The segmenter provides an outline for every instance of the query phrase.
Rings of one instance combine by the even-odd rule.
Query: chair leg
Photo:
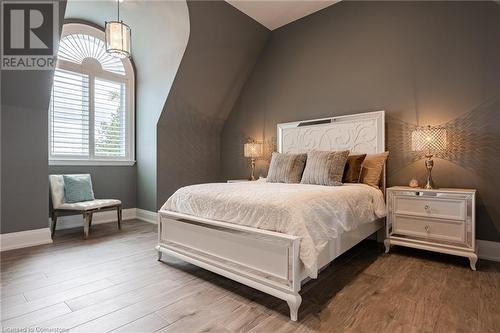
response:
[[[52,225],[51,236],[53,239],[55,232],[57,220],[57,213],[54,209],[52,212]]]
[[[122,206],[120,205],[118,206],[117,207],[117,211],[118,225],[118,229],[121,230],[122,214]]]
[[[86,239],[88,238],[90,222],[91,218],[91,213],[84,213],[85,218],[84,225],[84,238]]]
[[[93,217],[93,213],[91,212],[92,213],[88,213],[90,214],[89,223],[89,232],[91,232],[91,228]]]

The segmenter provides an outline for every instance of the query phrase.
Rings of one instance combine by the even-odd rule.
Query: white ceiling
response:
[[[315,12],[340,1],[341,0],[225,0],[230,4],[271,30],[273,30]]]

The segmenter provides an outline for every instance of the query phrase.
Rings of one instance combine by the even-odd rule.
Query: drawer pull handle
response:
[[[424,208],[427,212],[428,211],[430,210],[430,206],[429,205],[425,205]]]
[[[430,231],[430,226],[428,225],[425,226],[425,231],[428,232]]]

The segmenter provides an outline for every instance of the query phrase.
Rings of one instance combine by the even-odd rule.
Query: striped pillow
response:
[[[331,186],[342,185],[342,181],[343,173],[349,153],[349,151],[312,151],[307,154],[307,161],[301,182],[303,184],[311,184]]]
[[[268,174],[267,177],[267,182],[276,183],[299,183],[301,179],[302,172],[303,172],[307,154],[282,154],[277,152],[273,152]]]

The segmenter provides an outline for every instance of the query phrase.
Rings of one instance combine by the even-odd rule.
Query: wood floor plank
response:
[[[182,285],[180,284],[186,285],[186,282],[194,279],[193,277],[179,278],[175,278],[169,273],[165,272],[166,268],[162,264],[158,263],[154,270],[147,270],[144,275],[133,279],[116,284],[111,287],[91,293],[83,295],[79,297],[67,300],[66,302],[70,308],[74,311],[118,297],[120,297],[130,292],[138,291],[151,285],[159,283],[168,288],[172,288]]]
[[[32,312],[28,313],[24,315],[10,319],[2,321],[2,328],[25,328],[33,326],[55,317],[59,316],[63,314],[71,312],[70,308],[63,302]]]
[[[124,294],[99,303],[97,303],[58,317],[43,323],[43,326],[49,328],[64,328],[69,329],[86,323],[116,311],[140,302],[176,289],[164,281],[159,281],[156,283]],[[182,286],[185,287],[190,288],[190,282]],[[200,281],[192,281],[193,284],[200,283]]]
[[[480,289],[479,306],[479,314],[481,330],[500,332],[500,264],[485,261],[481,263],[479,272],[479,280],[478,284]]]
[[[32,291],[24,292],[26,299],[30,302],[39,299],[54,295],[54,294],[62,292],[86,285],[93,282],[92,279],[84,278],[79,278],[49,286],[36,289]],[[112,285],[111,281],[103,280],[106,288]]]
[[[24,315],[59,303],[69,299],[70,299],[96,291],[105,289],[113,285],[112,283],[104,279],[87,284],[71,289],[54,293],[45,297],[36,300],[10,307],[2,307],[1,314],[3,319],[12,318]]]
[[[199,290],[199,292],[190,296],[192,297],[185,298],[161,308],[157,309],[155,313],[164,319],[170,324],[187,317],[191,317],[202,311],[220,299],[227,296],[226,293],[216,290],[207,288]]]
[[[91,267],[76,269],[69,272],[62,273],[55,275],[45,276],[45,278],[33,281],[25,281],[17,283],[12,283],[2,286],[2,295],[12,295],[29,292],[40,288],[61,286],[63,289],[65,284],[78,283],[79,280],[86,280],[87,282],[91,282],[100,279],[118,275],[128,268],[133,267],[140,269],[142,265],[150,265],[151,261],[146,259],[156,256],[152,251],[141,251],[140,253],[129,257],[125,257],[121,260],[111,263],[109,262]]]
[[[12,280],[1,279],[0,282],[0,291],[8,287],[14,286],[25,283],[24,284],[28,285],[34,281],[39,281],[47,279],[47,277],[43,272],[39,272],[37,273],[32,275],[24,276],[25,277],[18,276],[16,277]]]
[[[1,253],[1,314],[2,326],[54,328],[62,328],[80,332],[198,332],[203,331],[232,332],[448,332],[500,332],[500,264],[480,260],[477,273],[470,270],[466,261],[461,258],[398,247],[394,247],[389,254],[384,254],[379,244],[369,241],[363,242],[338,258],[321,272],[318,279],[310,281],[303,285],[301,293],[303,299],[298,322],[290,322],[288,306],[284,301],[176,259],[164,255],[163,263],[156,260],[156,226],[138,221],[127,221],[119,233],[114,223],[95,226],[87,241],[82,239],[81,228],[58,231],[53,244]]]
[[[138,251],[140,251],[130,255],[126,250],[126,246],[120,251],[115,252],[111,255],[107,256],[98,254],[93,255],[89,254],[85,255],[85,259],[82,259],[76,256],[71,259],[60,261],[56,261],[45,264],[37,264],[31,272],[28,267],[19,270],[19,274],[26,277],[25,285],[30,282],[36,285],[40,281],[36,281],[36,274],[44,273],[49,279],[53,276],[55,280],[62,280],[64,275],[71,275],[76,276],[83,270],[97,270],[100,268],[110,266],[117,266],[122,262],[127,260],[126,256],[132,256],[132,258],[143,255],[150,252],[152,248],[148,245],[152,242],[144,242],[144,243]],[[28,275],[24,275],[24,270],[29,271],[32,277],[34,278],[29,281]],[[2,286],[5,287],[13,286],[10,283],[6,283]],[[97,259],[92,260],[92,256]]]
[[[230,332],[248,332],[269,317],[269,315],[259,310],[246,305],[244,305],[239,307],[235,310],[225,319],[218,322],[216,328],[215,326],[215,331],[223,330],[224,329]]]
[[[84,324],[71,329],[72,332],[92,332],[103,331],[107,332],[120,327],[138,319],[144,316],[154,312],[158,309],[166,306],[179,300],[179,299],[189,297],[196,294],[201,290],[207,287],[207,283],[199,283],[187,288],[177,288],[167,292],[143,300],[134,304],[113,312]]]
[[[154,332],[168,325],[168,323],[166,320],[154,313],[148,315],[138,319],[130,323],[120,327],[110,332],[117,333],[139,333]]]
[[[169,325],[159,331],[164,333],[169,332],[198,332],[205,331],[203,332],[216,331],[228,331],[224,326],[220,325],[222,318],[231,318],[235,310],[241,307],[246,307],[246,305],[240,303],[232,300],[226,296],[214,301],[211,306],[206,307],[201,311],[183,317]]]
[[[273,315],[266,318],[260,323],[254,327],[249,330],[248,332],[258,333],[267,332],[280,333],[293,332],[299,329],[301,323],[297,322],[293,322],[289,320],[284,316],[277,315]],[[304,317],[300,317],[302,321]]]
[[[16,306],[20,304],[24,304],[28,302],[27,301],[23,294],[18,294],[16,295],[4,297],[1,298],[0,306],[3,307],[9,307]]]
[[[60,256],[38,257],[32,258],[28,256],[23,258],[11,265],[2,265],[2,280],[8,280],[12,274],[20,276],[42,272],[46,272],[49,276],[80,268],[89,267],[108,262],[123,259],[124,256],[128,255],[127,249],[132,245],[138,249],[147,250],[151,249],[149,245],[153,237],[146,237],[148,238],[133,239],[128,242],[121,242],[109,245],[101,244],[93,245],[85,244],[79,249],[73,251],[69,251],[66,255],[63,252]]]
[[[104,263],[90,267],[81,268],[55,275],[48,275],[47,279],[41,283],[33,283],[29,286],[23,285],[14,287],[18,290],[22,290],[25,293],[29,291],[44,287],[59,285],[74,280],[85,279],[89,282],[105,278],[114,278],[130,271],[131,270],[140,270],[144,267],[149,267],[153,264],[150,259],[154,258],[155,254],[153,251],[140,251],[138,254],[124,257],[120,260]],[[8,290],[12,288],[7,287],[4,289]]]

